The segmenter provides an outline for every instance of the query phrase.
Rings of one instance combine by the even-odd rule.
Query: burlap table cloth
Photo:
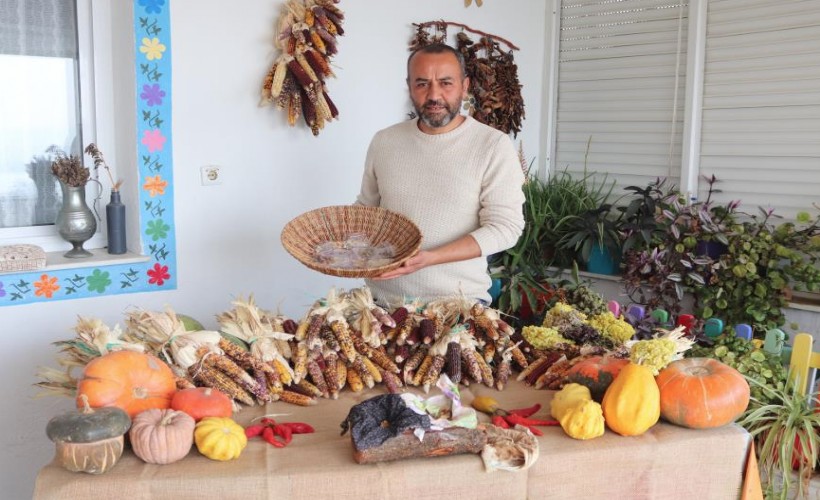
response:
[[[127,448],[120,462],[108,473],[98,476],[69,472],[51,462],[37,476],[34,497],[38,499],[102,499],[125,498],[130,500],[154,498],[182,499],[357,499],[548,499],[738,499],[750,437],[736,424],[703,432],[661,423],[640,437],[622,437],[608,431],[603,437],[584,442],[568,438],[559,427],[544,428],[538,461],[528,471],[486,473],[479,455],[464,455],[364,465],[353,463],[350,436],[340,436],[340,424],[351,406],[385,390],[381,386],[360,395],[345,391],[338,400],[321,400],[317,406],[302,408],[280,403],[242,410],[234,416],[243,425],[263,413],[287,413],[279,420],[308,422],[316,428],[316,434],[295,436],[290,446],[279,450],[259,439],[252,439],[239,459],[229,462],[213,462],[193,449],[183,461],[163,466],[144,464]],[[477,385],[462,389],[462,400],[469,403],[475,395],[492,395],[507,408],[527,407],[539,401],[545,408],[536,416],[547,416],[552,391],[538,391],[514,381],[502,393]]]

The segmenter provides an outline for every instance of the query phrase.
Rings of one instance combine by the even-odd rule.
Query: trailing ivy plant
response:
[[[801,213],[796,221],[775,222],[778,218],[771,209],[766,210],[761,208],[758,213],[734,224],[727,231],[727,252],[721,258],[708,287],[695,291],[701,317],[705,319],[714,316],[719,317],[730,324],[745,323],[752,324],[758,337],[762,337],[768,329],[782,326],[785,322],[783,308],[788,304],[786,292],[787,287],[800,291],[820,291],[820,270],[817,265],[820,258],[820,213],[813,220],[808,213]]]

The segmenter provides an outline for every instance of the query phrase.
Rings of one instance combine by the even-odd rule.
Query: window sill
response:
[[[85,258],[67,258],[62,255],[66,252],[48,252],[46,255],[46,266],[44,270],[52,271],[65,269],[82,268],[97,266],[137,263],[148,262],[151,257],[129,252],[119,255],[114,255],[110,254],[104,249],[91,249],[92,256]]]
[[[579,269],[578,274],[580,278],[586,278],[598,281],[604,281],[619,282],[621,279],[621,275],[610,275],[593,273]],[[559,271],[561,271],[562,277],[566,277],[571,278],[572,273],[571,269],[564,269]],[[554,273],[560,269],[556,267],[547,267],[549,273]]]
[[[787,307],[791,309],[806,311],[816,313],[820,313],[820,305],[803,303],[797,302],[789,302]]]
[[[0,272],[0,275],[19,274],[22,272],[48,272],[67,269],[73,269],[123,264],[142,263],[149,261],[151,257],[129,252],[119,255],[108,254],[104,248],[102,249],[90,249],[92,256],[84,258],[68,258],[64,257],[64,251],[46,253],[46,266],[42,268],[25,271],[10,271]]]
[[[818,301],[818,294],[804,293],[796,293],[788,303],[786,307],[790,309],[797,310],[806,311],[814,313],[820,313],[820,301]],[[607,281],[616,283],[621,280],[621,275],[608,275],[592,273],[578,270],[579,277],[589,279],[593,281]],[[571,271],[565,269],[562,274],[567,277],[571,276]],[[557,271],[557,268],[549,268],[552,272]]]

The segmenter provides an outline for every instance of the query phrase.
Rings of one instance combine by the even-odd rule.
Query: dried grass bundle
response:
[[[86,184],[90,176],[89,169],[83,166],[81,158],[73,155],[66,155],[66,153],[55,146],[52,146],[47,149],[47,153],[52,153],[56,157],[51,166],[52,172],[62,183],[72,187],[80,187]]]

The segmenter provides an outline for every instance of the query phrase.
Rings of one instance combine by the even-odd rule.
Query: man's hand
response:
[[[428,251],[422,250],[418,253],[403,263],[399,268],[385,273],[371,279],[378,280],[386,280],[413,273],[423,268],[435,265],[471,259],[481,256],[481,250],[478,244],[471,235],[465,235],[457,240],[448,244],[442,246]]]
[[[386,272],[371,279],[378,280],[386,280],[413,273],[423,268],[433,264],[432,252],[421,250],[415,255],[407,260],[399,267],[391,271]]]

